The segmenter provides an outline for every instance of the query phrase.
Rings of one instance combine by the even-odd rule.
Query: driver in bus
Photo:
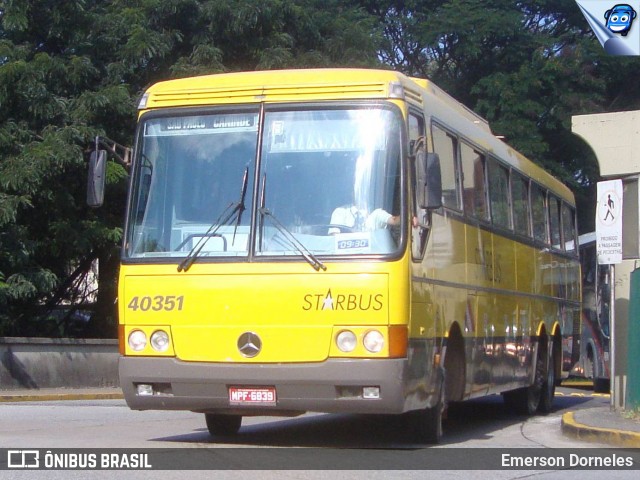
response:
[[[335,209],[332,214],[330,224],[335,226],[331,226],[328,231],[329,234],[335,234],[340,232],[339,226],[343,226],[356,231],[371,231],[386,228],[389,226],[396,226],[400,224],[400,217],[392,215],[381,208],[376,209],[368,215],[365,210],[361,209],[354,205],[344,205]]]
[[[400,217],[391,214],[381,208],[377,208],[370,212],[367,206],[366,194],[359,194],[359,181],[357,177],[358,163],[362,161],[366,166],[369,162],[365,157],[360,156],[352,162],[342,162],[336,169],[333,182],[335,191],[339,196],[335,196],[341,206],[334,209],[331,216],[328,234],[334,234],[346,231],[372,231],[386,228],[400,224]]]

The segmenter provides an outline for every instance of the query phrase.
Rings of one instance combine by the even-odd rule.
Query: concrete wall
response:
[[[633,173],[640,173],[640,151],[638,147],[640,140],[640,111],[631,111],[572,116],[572,132],[580,136],[590,145],[597,157],[601,176],[607,178],[621,178]]]
[[[0,337],[0,390],[31,389],[63,387],[67,388],[84,387],[119,387],[117,364],[119,355],[117,340],[81,339],[55,339]]]

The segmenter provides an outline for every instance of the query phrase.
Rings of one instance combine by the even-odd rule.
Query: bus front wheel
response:
[[[242,420],[242,415],[240,415],[205,414],[205,420],[209,433],[214,436],[227,436],[234,435],[239,431]]]
[[[442,424],[445,405],[444,382],[440,389],[440,394],[438,402],[434,406],[411,412],[408,414],[411,428],[413,429],[415,440],[420,443],[433,444],[439,444],[443,435],[443,428]]]
[[[438,444],[441,440],[443,432],[442,427],[442,416],[443,409],[440,403],[438,405],[415,412],[415,418],[416,438],[418,442],[429,444]]]

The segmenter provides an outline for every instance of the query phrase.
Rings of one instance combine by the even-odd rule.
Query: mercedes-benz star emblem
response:
[[[258,335],[252,332],[245,332],[238,338],[237,345],[239,350],[242,355],[248,358],[252,358],[256,356],[260,353],[262,345],[261,340]]]

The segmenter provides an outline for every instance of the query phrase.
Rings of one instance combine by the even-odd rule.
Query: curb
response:
[[[81,392],[71,392],[69,393],[40,393],[14,394],[0,393],[0,403],[17,402],[59,401],[76,400],[104,400],[123,399],[124,397],[121,392],[89,392],[85,393]]]
[[[621,447],[640,448],[640,433],[606,428],[588,426],[577,422],[574,416],[574,412],[568,412],[562,415],[561,429],[563,433],[568,436],[584,441],[591,442],[605,443]]]

